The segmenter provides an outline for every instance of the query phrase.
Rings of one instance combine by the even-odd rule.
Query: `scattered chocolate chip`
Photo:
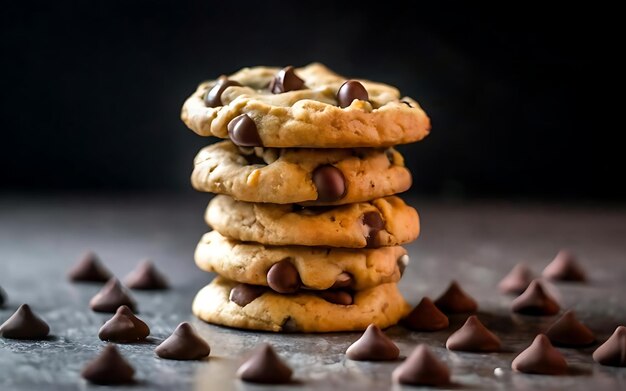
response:
[[[269,88],[273,94],[277,94],[291,91],[295,90],[299,90],[304,88],[304,81],[296,75],[293,66],[287,66],[279,71],[274,78],[270,83]]]
[[[6,338],[12,339],[35,340],[45,339],[48,335],[50,330],[48,324],[34,313],[33,313],[28,304],[22,304],[13,315],[6,320],[0,327],[0,336]]]
[[[539,280],[533,280],[525,291],[519,296],[513,300],[511,307],[514,312],[520,313],[525,315],[542,316],[548,316],[558,314],[560,307],[556,300],[547,293]]]
[[[263,146],[262,141],[259,135],[255,122],[246,114],[241,114],[230,121],[227,126],[229,137],[233,143],[239,146],[246,146],[250,147],[257,146]]]
[[[579,321],[577,319],[574,312],[570,310],[568,310],[556,321],[548,328],[545,334],[550,340],[553,345],[565,347],[581,347],[590,345],[595,341],[595,337],[590,329]]]
[[[155,349],[155,353],[161,358],[175,360],[198,360],[208,356],[210,352],[209,344],[197,333],[191,324],[187,322],[184,322],[179,324],[172,334],[159,345]]]
[[[337,100],[340,107],[344,108],[350,106],[355,99],[359,100],[368,101],[369,97],[368,93],[364,86],[359,82],[355,80],[349,80],[342,84],[337,93]]]
[[[531,374],[558,375],[564,375],[567,371],[567,363],[559,351],[553,347],[548,338],[542,334],[538,334],[530,346],[519,354],[513,361],[511,366],[514,371]]]
[[[0,288],[0,308],[2,307],[7,300],[7,298],[6,294],[2,288],[1,286]]]
[[[98,336],[101,340],[120,343],[128,343],[143,340],[150,334],[150,328],[141,319],[137,318],[127,306],[123,305],[118,308],[114,316],[110,319],[100,328]]]
[[[533,279],[533,274],[526,264],[522,263],[518,263],[513,268],[499,283],[498,287],[501,292],[507,294],[514,294],[518,295],[524,292]]]
[[[406,254],[404,254],[397,259],[397,265],[399,269],[401,276],[405,273],[404,272],[410,261],[410,259],[408,255]]]
[[[341,272],[336,278],[336,282],[332,285],[331,289],[345,288],[350,287],[353,281],[353,278],[349,273],[345,272]]]
[[[136,311],[136,303],[122,286],[118,279],[112,277],[91,300],[89,304],[92,310],[98,312],[102,312],[115,313],[120,306],[125,305],[129,307],[132,311]]]
[[[318,194],[317,200],[327,202],[336,201],[342,198],[345,194],[347,190],[344,175],[339,169],[331,165],[326,165],[316,168],[312,175],[314,184],[317,190]]]
[[[374,211],[370,211],[365,213],[362,217],[362,222],[364,226],[366,233],[366,237],[367,247],[373,248],[374,247],[380,247],[380,241],[378,237],[378,233],[385,228],[385,223],[380,213]]]
[[[266,288],[261,286],[252,285],[246,284],[239,284],[234,287],[230,290],[229,300],[237,304],[242,307],[246,306],[248,304],[266,292]]]
[[[413,331],[436,331],[446,329],[449,325],[449,321],[447,316],[437,308],[430,298],[424,297],[420,302],[403,320],[403,325]]]
[[[463,326],[452,334],[446,341],[446,349],[457,351],[480,352],[496,352],[500,350],[501,342],[499,338],[482,324],[476,316],[472,315],[467,320]]]
[[[410,102],[403,100],[400,102],[402,103],[409,107],[409,108],[413,108],[413,107]]]
[[[319,292],[319,296],[323,299],[331,303],[339,305],[349,305],[353,304],[353,298],[351,294],[345,291],[341,290],[326,290]]]
[[[133,377],[135,372],[133,368],[124,358],[113,344],[108,344],[96,358],[85,366],[80,375],[90,382],[96,384],[104,385],[123,384],[135,383]]]
[[[404,362],[393,371],[392,378],[395,383],[411,385],[418,385],[438,387],[450,384],[450,372],[447,366],[436,357],[425,344],[419,344],[413,351]]]
[[[385,154],[391,166],[395,165],[395,158],[392,148],[391,150],[390,148],[385,150]]]
[[[215,85],[209,90],[205,94],[204,100],[207,107],[214,107],[223,106],[223,101],[222,103],[221,97],[226,88],[233,86],[241,86],[241,84],[235,81],[229,79],[225,76],[221,76],[217,81]]]
[[[447,289],[434,303],[443,313],[465,313],[476,312],[478,308],[476,301],[465,292],[461,288],[456,281],[452,281]]]
[[[132,289],[147,290],[161,290],[168,289],[168,283],[165,277],[154,265],[150,260],[144,260],[130,273],[126,277],[124,281],[126,286]]]
[[[270,288],[279,293],[287,294],[296,292],[301,287],[301,280],[297,269],[288,259],[284,259],[271,266],[267,273],[267,282]]]
[[[291,382],[292,371],[280,358],[275,352],[269,344],[263,343],[252,351],[245,362],[241,365],[237,371],[237,377],[246,382],[269,384],[285,384]]]
[[[610,338],[596,349],[593,353],[593,359],[601,365],[619,367],[626,367],[626,326],[618,326]]]
[[[576,260],[573,254],[565,250],[561,250],[550,264],[546,266],[542,273],[542,276],[548,279],[552,280],[574,282],[584,282],[587,280],[585,272]]]
[[[393,341],[383,333],[379,327],[374,324],[370,324],[360,338],[347,348],[346,353],[346,357],[353,360],[362,361],[389,361],[396,360],[399,356],[399,349]]]
[[[81,258],[69,271],[68,276],[71,281],[92,282],[107,282],[112,276],[109,270],[104,267],[95,253],[90,251],[84,254]]]

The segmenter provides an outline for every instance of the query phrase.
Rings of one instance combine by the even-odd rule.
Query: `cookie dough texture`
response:
[[[423,139],[430,132],[430,120],[417,102],[410,98],[401,96],[397,89],[388,85],[359,79],[369,93],[369,101],[354,100],[350,106],[343,108],[337,106],[336,95],[339,88],[346,80],[319,63],[295,69],[296,74],[304,80],[306,89],[291,91],[279,94],[272,94],[267,87],[281,68],[267,67],[244,68],[228,78],[243,85],[227,87],[221,97],[223,107],[206,107],[203,97],[215,84],[216,80],[203,83],[184,104],[181,117],[185,124],[199,135],[228,138],[227,124],[240,114],[248,114],[255,123],[263,145],[267,147],[305,147],[328,148],[377,147],[409,143]]]
[[[214,272],[231,280],[247,284],[268,286],[267,273],[272,265],[286,259],[290,261],[297,269],[304,288],[316,290],[330,289],[342,273],[349,273],[353,280],[351,289],[362,290],[381,284],[399,281],[402,272],[409,262],[405,248],[398,246],[359,250],[296,246],[267,246],[250,242],[246,243],[227,238],[214,231],[204,235],[197,246],[194,257],[197,265],[200,269],[210,272]]]
[[[262,164],[251,164],[249,156],[244,154],[241,149],[229,141],[223,141],[204,148],[196,155],[191,181],[195,190],[229,195],[240,201],[283,204],[290,203],[300,203],[304,205],[338,205],[366,201],[403,192],[411,186],[411,174],[405,166],[403,156],[393,148],[383,149],[330,149],[326,150],[304,149],[272,149],[256,148],[255,157],[262,156]],[[318,201],[318,192],[313,180],[314,169],[324,165],[331,165],[342,171],[346,188],[344,196],[338,200],[329,202]]]
[[[379,246],[395,246],[415,240],[419,234],[419,218],[415,209],[405,204],[399,197],[393,196],[376,199],[372,201],[331,207],[303,208],[288,204],[284,205],[241,202],[225,195],[219,195],[212,199],[206,211],[205,218],[208,225],[221,234],[242,241],[250,241],[270,245],[325,246],[351,248],[363,248],[367,246],[367,238],[370,232],[362,217],[369,212],[379,213],[384,222],[384,229],[376,233]]]
[[[237,328],[281,332],[330,332],[364,330],[371,322],[383,329],[395,324],[411,310],[394,283],[383,284],[373,288],[355,293],[354,304],[345,306],[331,303],[311,293],[304,293],[292,295],[283,295],[268,291],[243,307],[229,300],[230,291],[237,283],[218,276],[198,293],[194,300],[192,308],[194,314],[203,320],[212,323]]]

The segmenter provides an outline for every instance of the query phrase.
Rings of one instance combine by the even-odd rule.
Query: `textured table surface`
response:
[[[151,327],[151,338],[143,344],[120,345],[121,351],[137,369],[138,384],[129,389],[207,390],[266,389],[234,380],[234,373],[241,355],[262,341],[269,341],[294,369],[297,383],[279,389],[383,390],[392,388],[390,373],[399,363],[363,363],[346,360],[343,353],[359,333],[278,335],[229,329],[204,324],[189,313],[194,293],[213,277],[196,269],[191,258],[200,235],[207,230],[201,218],[207,198],[199,195],[186,198],[146,197],[110,198],[0,198],[0,284],[9,295],[9,302],[0,311],[0,323],[7,319],[20,303],[27,303],[50,324],[53,337],[44,342],[23,342],[0,339],[0,390],[63,389],[92,388],[79,377],[80,368],[105,345],[96,337],[99,328],[108,315],[92,313],[86,305],[99,286],[70,284],[64,276],[69,266],[87,249],[95,250],[118,277],[123,277],[141,258],[150,257],[169,275],[173,288],[165,293],[135,293],[142,317]],[[452,368],[454,389],[546,389],[591,390],[626,389],[626,370],[595,365],[589,356],[594,349],[562,349],[572,369],[567,377],[551,377],[511,373],[510,362],[553,318],[532,318],[512,315],[508,309],[511,298],[499,295],[494,286],[517,261],[526,260],[538,274],[561,247],[573,249],[590,272],[591,282],[586,285],[554,285],[563,308],[574,308],[580,319],[593,329],[600,341],[606,339],[618,324],[626,324],[626,208],[483,203],[465,204],[410,200],[422,215],[422,237],[409,247],[411,261],[400,286],[410,304],[416,304],[423,295],[437,297],[453,277],[480,302],[479,318],[503,339],[505,353],[479,354],[448,352],[443,346],[448,335],[462,324],[464,317],[452,318],[450,330],[432,333],[409,332],[399,326],[387,330],[405,357],[417,343],[426,343]],[[210,359],[199,362],[180,362],[157,359],[152,350],[180,321],[190,320],[213,347]],[[503,368],[496,377],[494,368]]]

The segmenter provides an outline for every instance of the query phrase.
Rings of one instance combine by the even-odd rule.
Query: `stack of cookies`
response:
[[[195,158],[192,183],[196,190],[219,194],[209,202],[205,219],[214,230],[203,236],[196,250],[195,261],[202,270],[218,273],[217,277],[197,294],[193,304],[193,314],[210,323],[254,330],[320,332],[363,330],[372,323],[382,328],[395,324],[410,310],[396,286],[409,259],[402,245],[415,239],[419,233],[418,213],[394,194],[406,191],[411,186],[411,175],[394,145],[419,141],[430,132],[430,119],[413,99],[401,96],[395,87],[364,80],[347,80],[317,62],[302,68],[253,67],[202,84],[183,106],[182,118],[186,125],[199,135],[227,139],[202,149]]]

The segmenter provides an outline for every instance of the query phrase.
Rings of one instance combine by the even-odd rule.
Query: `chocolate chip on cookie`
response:
[[[226,88],[233,86],[241,86],[241,84],[235,81],[229,79],[225,76],[220,76],[217,81],[217,82],[211,89],[207,91],[204,97],[204,100],[207,107],[214,107],[223,106],[223,103],[221,99],[222,94]]]
[[[341,305],[349,305],[353,304],[353,296],[349,293],[345,291],[341,290],[327,290],[319,292],[319,296],[323,299],[331,303]]]
[[[297,269],[289,260],[285,259],[271,266],[267,274],[267,281],[269,286],[275,291],[283,294],[296,292],[301,287],[301,280]]]
[[[355,99],[360,100],[369,101],[369,95],[367,91],[363,85],[359,82],[355,80],[348,80],[340,87],[337,93],[337,100],[340,107],[344,108],[350,106]]]
[[[335,282],[332,286],[331,289],[344,288],[350,287],[353,281],[353,278],[349,273],[345,272],[341,272],[337,277]]]
[[[230,121],[227,126],[229,136],[232,142],[238,146],[262,146],[262,141],[260,138],[255,122],[246,114],[241,114]]]
[[[242,307],[246,306],[248,304],[263,294],[266,290],[265,287],[246,284],[239,284],[231,289],[229,296],[229,300],[237,304]]]
[[[293,66],[287,66],[279,71],[274,78],[270,83],[269,88],[272,93],[277,94],[297,90],[304,89],[304,81],[295,74]]]
[[[378,212],[371,211],[365,213],[362,218],[363,223],[367,232],[366,239],[367,243],[367,247],[380,247],[380,242],[378,237],[378,233],[385,228],[385,223],[382,217]]]
[[[317,189],[318,195],[317,200],[327,202],[335,201],[341,199],[345,194],[347,189],[343,173],[337,168],[331,165],[325,165],[317,168],[313,173],[313,181]]]

